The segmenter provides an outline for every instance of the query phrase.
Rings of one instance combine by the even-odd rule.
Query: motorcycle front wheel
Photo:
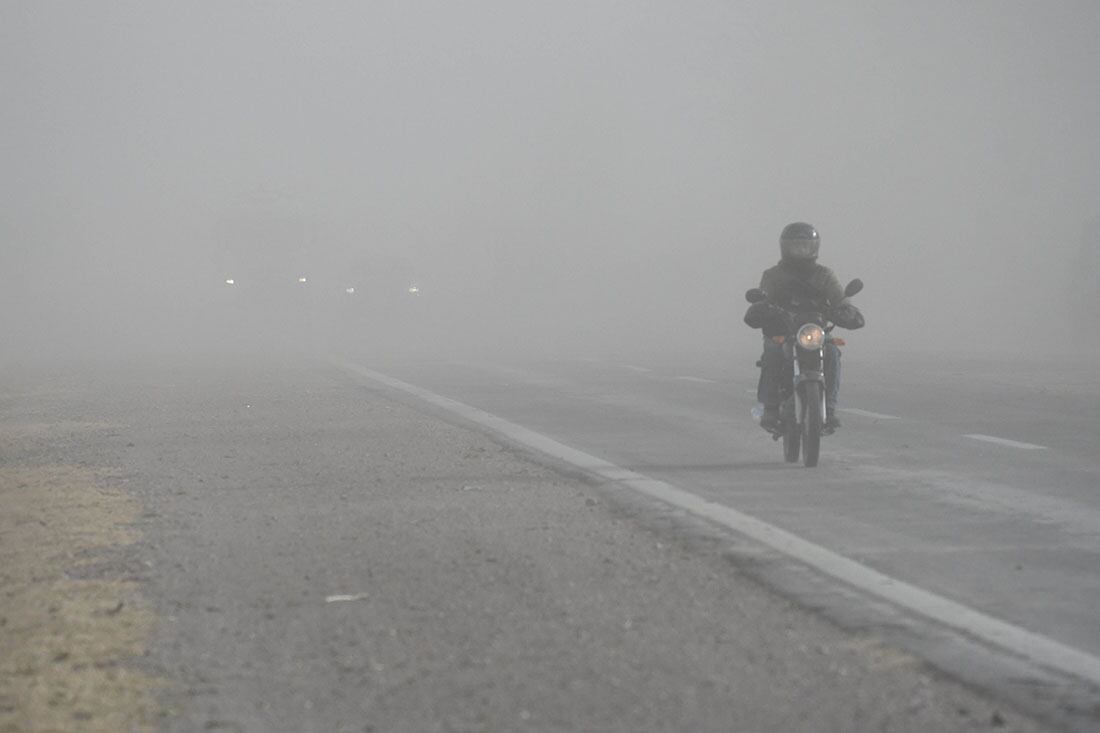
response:
[[[797,421],[792,399],[784,404],[782,412],[783,428],[783,449],[784,457],[787,462],[793,463],[799,461],[801,438],[801,427]]]
[[[802,451],[804,466],[813,467],[817,465],[819,456],[820,440],[823,426],[822,403],[822,385],[818,382],[806,382],[803,386],[804,390],[802,404],[802,437],[803,447]]]

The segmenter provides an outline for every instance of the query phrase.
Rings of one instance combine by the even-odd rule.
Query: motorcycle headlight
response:
[[[807,323],[800,328],[797,334],[797,339],[798,345],[804,349],[811,350],[816,350],[822,348],[825,335],[823,328],[817,324],[811,323]]]

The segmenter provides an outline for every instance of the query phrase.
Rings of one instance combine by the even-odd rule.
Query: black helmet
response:
[[[820,242],[818,231],[812,225],[802,222],[796,222],[788,225],[784,228],[780,236],[781,254],[783,260],[795,260],[812,261],[817,259]]]

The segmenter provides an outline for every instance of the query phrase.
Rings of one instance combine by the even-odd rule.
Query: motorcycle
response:
[[[843,340],[830,334],[836,325],[858,328],[862,325],[862,317],[852,308],[858,318],[858,326],[832,322],[838,316],[827,303],[795,302],[789,310],[767,302],[767,294],[757,288],[746,291],[746,299],[756,307],[759,303],[768,309],[762,318],[771,318],[771,324],[779,320],[783,325],[781,332],[770,337],[782,346],[786,364],[781,388],[780,417],[778,425],[770,429],[774,440],[783,442],[783,455],[787,462],[798,462],[800,453],[805,467],[815,467],[819,459],[821,437],[830,433],[826,426],[825,367],[824,349],[827,342],[843,345]],[[863,282],[855,278],[844,289],[845,299],[854,296],[863,289]]]

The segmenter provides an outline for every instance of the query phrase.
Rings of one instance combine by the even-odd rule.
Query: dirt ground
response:
[[[53,457],[111,427],[101,423],[35,423],[25,404],[14,410],[6,398],[0,422],[0,733],[62,731],[121,732],[150,730],[159,713],[153,695],[159,683],[140,672],[132,662],[143,655],[154,617],[136,589],[137,583],[112,572],[97,571],[106,555],[135,541],[130,525],[140,513],[139,507],[119,489],[125,480],[106,466],[76,465],[54,462]]]

